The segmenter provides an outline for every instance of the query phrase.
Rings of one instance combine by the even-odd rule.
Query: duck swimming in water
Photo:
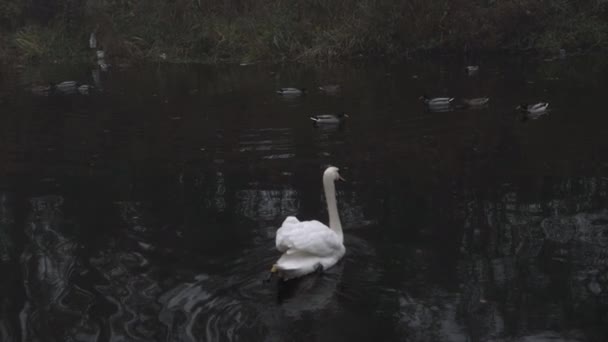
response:
[[[462,99],[463,104],[464,103],[467,107],[482,107],[488,105],[488,104],[490,100],[488,97],[480,97],[482,98]]]
[[[336,115],[334,114],[314,115],[309,118],[317,124],[339,124],[341,123],[350,116],[343,112]]]
[[[419,100],[422,100],[426,105],[430,107],[435,106],[448,106],[453,102],[455,98],[446,97],[442,97],[430,98],[428,96],[424,95],[420,97],[419,96]]]
[[[468,75],[474,75],[478,73],[479,71],[479,66],[477,65],[470,65],[465,67],[465,70]]]
[[[520,104],[520,105],[516,107],[516,109],[525,114],[538,114],[543,113],[548,110],[547,109],[550,103],[546,102],[540,102],[532,105],[524,104]]]
[[[291,87],[287,88],[281,88],[275,92],[280,95],[297,96],[301,95],[305,93],[306,93],[306,88],[296,88]]]
[[[340,85],[335,84],[332,84],[328,85],[320,86],[319,89],[322,92],[329,94],[334,94],[340,91]]]

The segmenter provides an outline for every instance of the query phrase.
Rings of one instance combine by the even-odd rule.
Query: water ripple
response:
[[[60,322],[64,329],[55,333],[57,338],[61,340],[68,339],[76,330],[81,335],[93,336],[98,334],[96,327],[83,318],[94,301],[94,294],[70,282],[80,267],[77,263],[76,253],[80,246],[69,234],[70,225],[63,217],[63,207],[64,199],[59,196],[46,196],[31,199],[31,211],[26,224],[26,233],[29,241],[21,256],[25,289],[27,298],[26,302],[20,314],[24,340],[34,340],[48,331],[51,324]]]

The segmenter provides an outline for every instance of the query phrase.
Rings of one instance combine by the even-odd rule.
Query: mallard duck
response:
[[[89,95],[91,90],[94,87],[92,86],[87,84],[83,84],[78,87],[78,92],[82,95]]]
[[[50,85],[36,85],[31,88],[31,92],[35,95],[40,96],[48,96],[51,94],[52,90],[52,86]]]
[[[429,98],[428,96],[424,95],[418,98],[423,101],[426,105],[430,107],[434,107],[449,106],[454,100],[454,98],[445,97]]]
[[[95,31],[90,34],[89,42],[89,46],[91,49],[95,49],[97,48],[97,44],[96,33]]]
[[[335,85],[335,84],[333,85],[328,85],[320,86],[318,89],[323,92],[328,93],[335,93],[339,92],[341,88],[340,85]]]
[[[51,84],[56,92],[67,95],[76,94],[78,90],[77,91],[78,83],[75,81],[66,81],[56,84]]]
[[[306,88],[281,88],[275,92],[278,94],[283,95],[298,96],[303,94],[306,93]]]
[[[318,124],[337,124],[342,123],[345,119],[349,117],[346,113],[343,112],[336,115],[332,114],[316,115],[310,117],[311,120]]]
[[[490,99],[487,97],[482,97],[482,98],[462,99],[462,101],[466,106],[471,107],[480,107],[485,106],[489,103]]]
[[[465,67],[465,71],[470,75],[476,74],[479,70],[479,66],[477,65],[470,65]]]
[[[55,85],[55,88],[59,90],[72,89],[78,86],[76,81],[65,81]]]
[[[542,113],[546,111],[550,103],[546,102],[541,102],[531,105],[526,104],[522,104],[516,107],[516,109],[523,113],[528,114],[537,114]]]

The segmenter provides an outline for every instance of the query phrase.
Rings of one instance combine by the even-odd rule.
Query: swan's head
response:
[[[334,181],[339,180],[345,180],[340,176],[339,172],[339,168],[332,166],[330,166],[324,171],[323,178],[326,179]]]

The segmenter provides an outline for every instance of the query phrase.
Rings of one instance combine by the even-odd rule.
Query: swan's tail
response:
[[[310,119],[315,122],[318,122],[319,120],[317,117],[311,116]]]

